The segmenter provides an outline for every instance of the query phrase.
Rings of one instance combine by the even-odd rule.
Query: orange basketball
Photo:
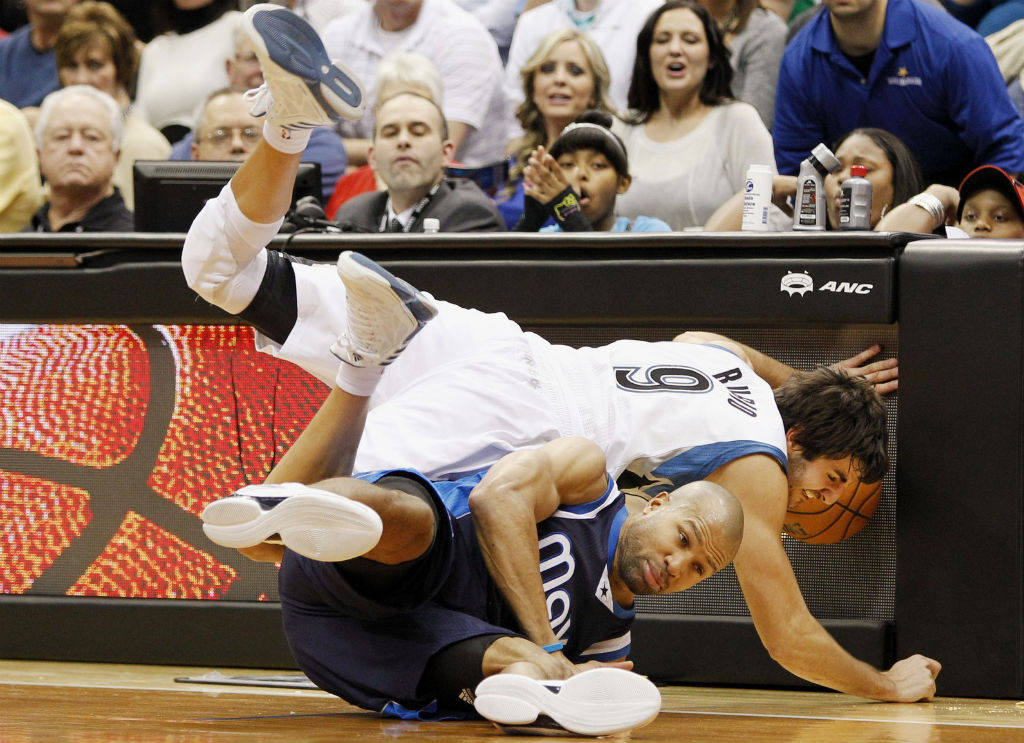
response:
[[[858,482],[849,494],[842,497],[832,505],[828,505],[818,500],[810,499],[788,509],[784,529],[790,536],[801,541],[813,544],[832,544],[853,536],[863,528],[874,513],[881,498],[882,481],[868,484]]]

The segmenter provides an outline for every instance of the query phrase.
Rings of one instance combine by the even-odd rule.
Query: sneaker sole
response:
[[[310,92],[331,119],[338,120],[342,118],[360,119],[364,112],[364,100],[362,90],[352,74],[340,65],[331,61],[318,34],[308,23],[286,9],[259,9],[246,17],[253,32],[248,35],[262,45],[265,56],[280,68],[304,81]]]
[[[367,281],[389,290],[399,297],[412,316],[421,326],[438,314],[437,306],[432,300],[407,282],[397,277],[362,254],[352,251],[345,251],[339,256],[337,267],[339,275],[343,280],[352,282]]]
[[[535,722],[540,715],[546,715],[567,731],[588,736],[608,735],[641,727],[656,718],[661,708],[661,696],[656,686],[643,676],[618,668],[599,668],[586,671],[563,681],[560,693],[552,693],[540,681],[516,674],[496,674],[485,679],[477,686],[474,707],[484,718],[501,725],[520,726]]]
[[[266,512],[255,501],[244,498],[226,498],[209,504],[202,513],[203,529],[209,539],[219,545],[236,549],[254,546],[277,534],[284,545],[296,553],[315,560],[327,562],[343,561],[365,554],[379,542],[383,524],[375,511],[362,503],[328,493],[306,492],[290,496]]]

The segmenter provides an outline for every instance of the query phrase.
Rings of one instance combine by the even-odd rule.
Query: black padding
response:
[[[1020,698],[1024,674],[1022,595],[1024,560],[1022,445],[1024,370],[1024,312],[1024,243],[984,240],[915,243],[908,246],[900,262],[898,298],[901,331],[898,507],[897,518],[897,656],[921,652],[943,663],[939,686],[940,694]]]

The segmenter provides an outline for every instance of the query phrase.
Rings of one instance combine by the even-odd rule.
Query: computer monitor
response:
[[[139,232],[187,232],[196,216],[206,201],[216,196],[240,166],[241,162],[201,161],[161,161],[139,160],[133,164],[135,230]],[[300,198],[311,194],[322,202],[320,164],[315,162],[304,162],[300,164],[292,196],[292,206]]]

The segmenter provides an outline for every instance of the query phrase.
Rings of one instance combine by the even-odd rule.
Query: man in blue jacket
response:
[[[902,139],[916,155],[926,180],[956,185],[973,167],[992,163],[1014,173],[1024,170],[1024,122],[1010,101],[995,60],[984,39],[940,9],[914,0],[823,0],[826,11],[819,14],[792,40],[783,57],[777,93],[773,136],[779,173],[795,174],[801,162],[818,142],[830,144],[854,128],[866,126],[884,128]]]

